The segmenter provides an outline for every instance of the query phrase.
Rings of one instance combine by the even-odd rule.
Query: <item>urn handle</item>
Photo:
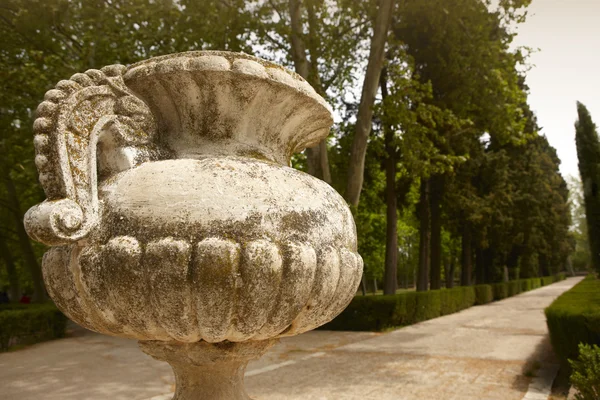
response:
[[[45,94],[44,101],[37,107],[37,118],[34,123],[34,143],[36,151],[35,163],[39,174],[39,180],[47,197],[44,202],[31,208],[25,215],[25,226],[29,235],[35,240],[51,245],[71,243],[83,239],[100,220],[98,198],[98,180],[112,175],[158,157],[158,152],[152,143],[157,129],[152,114],[144,102],[133,94],[125,84],[122,77],[127,68],[121,65],[111,65],[98,70],[91,70],[73,75],[69,80],[63,80]]]

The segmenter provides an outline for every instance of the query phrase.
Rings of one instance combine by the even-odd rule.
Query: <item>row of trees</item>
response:
[[[386,294],[415,281],[419,291],[453,285],[458,276],[462,285],[499,280],[509,274],[526,277],[551,273],[563,265],[573,247],[568,234],[570,220],[566,185],[558,171],[559,161],[553,148],[548,144],[528,106],[524,72],[527,49],[509,50],[514,35],[508,27],[524,21],[529,0],[501,0],[495,8],[486,0],[204,0],[6,0],[0,8],[0,69],[3,95],[0,99],[0,147],[3,184],[0,188],[0,252],[6,267],[0,278],[16,294],[20,287],[34,291],[36,300],[43,297],[39,261],[42,249],[28,240],[22,226],[23,211],[43,199],[33,163],[31,128],[34,110],[48,88],[71,74],[113,63],[127,64],[159,54],[200,49],[243,51],[284,64],[306,78],[334,107],[337,120],[328,139],[293,159],[294,165],[328,182],[344,195],[354,212],[359,234],[359,250],[365,261],[365,277],[370,281],[383,281]]]

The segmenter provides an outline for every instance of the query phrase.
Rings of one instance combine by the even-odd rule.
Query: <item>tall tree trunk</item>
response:
[[[530,278],[538,276],[538,272],[536,267],[533,262],[533,250],[529,246],[525,246],[524,250],[521,256],[519,273],[521,278]]]
[[[0,236],[0,254],[5,264],[9,285],[9,295],[11,302],[15,302],[19,300],[20,294],[19,281],[16,268],[12,254],[6,242],[6,239],[2,236]]]
[[[497,264],[496,253],[493,248],[489,247],[484,249],[483,250],[483,283],[489,283],[494,281],[494,279],[499,278],[496,268]]]
[[[518,264],[521,251],[521,247],[514,245],[508,255],[506,262],[507,267],[508,271],[508,280],[510,280],[510,276],[517,276]]]
[[[361,287],[362,295],[365,296],[366,296],[367,291],[367,287],[366,278],[364,274],[364,272],[361,279]]]
[[[539,276],[547,276],[551,275],[550,269],[548,265],[548,258],[545,254],[541,253],[538,254],[539,270]]]
[[[483,284],[484,282],[484,275],[485,263],[483,254],[483,250],[478,244],[475,248],[475,268],[476,284]]]
[[[391,295],[396,293],[397,285],[398,249],[397,220],[396,170],[397,162],[396,147],[394,141],[394,131],[388,126],[384,126],[384,137],[386,156],[385,162],[386,184],[386,242],[384,294]],[[381,76],[380,83],[382,94],[382,101],[388,96],[387,87],[386,71],[384,67]]]
[[[307,172],[312,175],[330,184],[332,182],[328,159],[327,141],[324,139],[317,145],[311,148],[307,148],[305,152],[307,159]]]
[[[441,264],[442,260],[441,225],[441,207],[440,207],[443,188],[443,176],[437,175],[431,178],[430,210],[431,218],[431,232],[430,255],[431,270],[430,287],[433,291],[441,288]]]
[[[476,261],[476,278],[477,284],[484,284],[490,282],[493,274],[494,262],[494,254],[491,248],[484,248],[477,246],[475,251]]]
[[[8,200],[15,222],[17,234],[21,251],[23,255],[32,280],[34,293],[33,291],[32,302],[41,302],[45,300],[46,296],[41,270],[34,252],[32,245],[23,225],[23,215],[14,184],[7,171],[6,171],[3,178],[8,197]]]
[[[301,0],[289,0],[288,6],[290,15],[291,35],[290,37],[292,58],[296,72],[305,79],[308,79],[310,68],[309,63],[307,59],[306,46],[302,38],[303,34],[302,30],[301,9]]]
[[[356,123],[355,134],[352,145],[348,171],[347,184],[345,192],[346,201],[353,207],[358,207],[364,178],[364,168],[368,139],[371,129],[373,110],[373,106],[377,92],[381,72],[384,60],[384,53],[393,6],[394,0],[380,0],[371,40],[369,57],[364,80]]]
[[[464,226],[462,234],[461,255],[461,286],[471,286],[472,266],[472,262],[473,258],[472,253],[472,237],[470,229]]]
[[[507,257],[506,264],[509,269],[513,269],[518,267],[518,263],[520,251],[520,248],[517,246],[513,246]]]
[[[324,95],[319,74],[315,61],[318,56],[318,51],[316,47],[316,42],[312,36],[315,35],[315,22],[314,9],[312,4],[309,0],[306,7],[309,12],[309,39],[312,64],[307,60],[307,47],[303,37],[301,11],[301,0],[289,0],[289,9],[291,25],[291,38],[290,36],[292,58],[296,72],[311,84],[320,95]],[[330,184],[332,183],[328,159],[326,138],[317,145],[306,149],[305,153],[307,158],[307,172],[312,175]]]
[[[519,278],[531,278],[537,276],[537,269],[533,263],[534,249],[530,242],[531,231],[527,228],[524,233],[523,243],[521,255],[519,263]]]
[[[446,278],[445,287],[448,288],[453,288],[454,286],[454,278],[456,262],[454,254],[451,254],[454,252],[451,252],[448,262],[446,265]]]
[[[421,183],[420,192],[420,200],[418,206],[418,211],[420,223],[419,261],[417,287],[417,291],[428,291],[430,262],[429,258],[430,250],[430,221],[429,198],[429,180],[423,178]]]

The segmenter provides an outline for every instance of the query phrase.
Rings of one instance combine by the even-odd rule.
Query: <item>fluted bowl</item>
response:
[[[362,273],[362,260],[356,252],[356,239],[353,219],[343,199],[328,185],[300,171],[270,163],[237,157],[213,157],[200,160],[167,160],[148,163],[119,175],[102,187],[105,211],[103,223],[90,242],[82,246],[54,247],[44,257],[43,268],[46,282],[54,301],[75,321],[91,329],[109,334],[149,340],[206,341],[211,342],[257,340],[302,333],[329,321],[345,308],[355,292]]]

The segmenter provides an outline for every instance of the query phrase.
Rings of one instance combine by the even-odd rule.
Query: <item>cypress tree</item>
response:
[[[578,119],[575,124],[576,132],[576,143],[578,158],[578,163],[583,189],[586,217],[588,228],[590,250],[592,257],[592,265],[596,271],[600,273],[600,141],[595,125],[592,120],[589,112],[585,106],[578,102],[577,105],[578,115]]]

